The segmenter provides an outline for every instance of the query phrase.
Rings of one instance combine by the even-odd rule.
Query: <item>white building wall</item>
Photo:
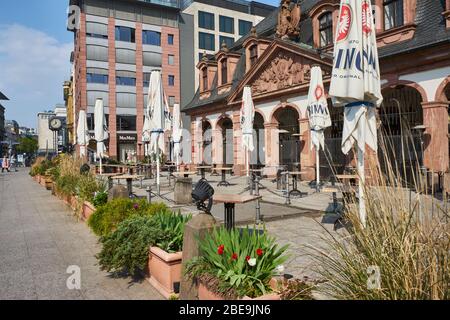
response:
[[[54,142],[53,133],[49,128],[49,124],[48,122],[49,118],[54,116],[56,114],[48,113],[39,113],[38,116],[38,124],[37,129],[38,137],[39,151],[46,151],[48,146],[48,150],[51,151],[54,149]]]

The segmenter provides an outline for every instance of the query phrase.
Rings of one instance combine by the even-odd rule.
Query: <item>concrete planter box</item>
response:
[[[225,299],[216,293],[209,290],[204,284],[200,283],[198,289],[198,299],[201,300],[225,300]],[[246,296],[239,300],[243,300],[246,301],[251,300],[272,301],[276,301],[281,300],[281,296],[279,294],[275,293],[271,293],[255,298],[251,298],[247,296]],[[276,289],[277,285],[277,283],[275,279],[273,279],[270,284],[273,289]]]
[[[157,247],[151,247],[150,252],[148,266],[149,276],[148,280],[167,300],[171,295],[175,293],[174,284],[181,282],[182,256],[182,252],[171,254]]]
[[[95,211],[96,210],[94,206],[94,205],[89,202],[85,201],[83,204],[82,213],[82,217],[81,217],[83,221],[87,221],[90,217]]]

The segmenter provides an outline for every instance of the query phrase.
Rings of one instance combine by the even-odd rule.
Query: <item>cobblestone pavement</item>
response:
[[[106,273],[99,270],[95,256],[100,248],[96,238],[85,224],[78,222],[69,209],[59,200],[43,188],[38,186],[28,175],[28,169],[21,169],[16,173],[8,173],[0,174],[0,300],[11,299],[43,299],[48,300],[65,299],[90,300],[97,299],[158,300],[162,298],[147,281],[130,283],[130,278],[122,279],[112,278]],[[70,275],[66,271],[69,266],[79,266],[81,270],[81,290],[71,290],[67,289],[66,281]]]

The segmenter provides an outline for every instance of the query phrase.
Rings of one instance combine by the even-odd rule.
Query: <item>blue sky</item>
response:
[[[9,97],[10,101],[2,101],[6,109],[6,119],[18,121],[21,126],[36,127],[37,123],[37,112],[54,109],[55,104],[63,102],[62,95],[62,86],[64,81],[69,78],[71,67],[69,60],[73,45],[73,33],[66,31],[66,15],[68,0],[37,0],[15,1],[0,0],[0,90]],[[261,2],[273,5],[279,5],[279,0],[259,0]]]

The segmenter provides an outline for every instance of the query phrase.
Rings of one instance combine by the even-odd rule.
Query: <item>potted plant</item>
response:
[[[185,224],[191,219],[191,216],[184,216],[179,213],[160,213],[155,215],[154,219],[158,227],[161,231],[164,237],[157,240],[156,244],[150,248],[148,267],[150,277],[147,279],[164,297],[168,298],[177,291],[175,287],[181,282],[182,256],[182,252],[184,229]]]
[[[187,263],[184,274],[198,283],[198,300],[233,300],[237,299],[252,300],[280,300],[280,296],[277,291],[277,284],[273,277],[277,274],[277,268],[287,260],[285,253],[288,246],[278,247],[274,238],[268,236],[266,232],[260,233],[248,228],[241,230],[235,229],[230,231],[222,227],[216,229],[199,241],[201,256],[194,259]]]

